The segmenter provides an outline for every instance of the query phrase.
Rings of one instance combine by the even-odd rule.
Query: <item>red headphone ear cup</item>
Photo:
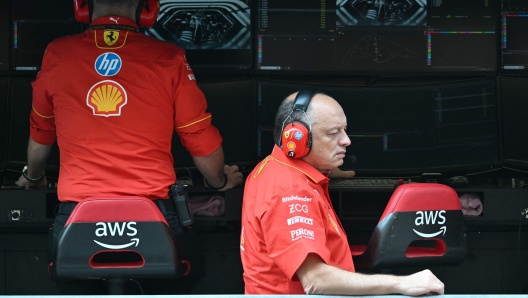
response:
[[[281,137],[281,143],[283,152],[288,156],[292,158],[301,158],[307,155],[310,151],[310,133],[308,128],[303,124],[298,122],[294,122],[287,125],[283,130]]]
[[[145,28],[152,27],[156,21],[160,8],[160,4],[159,0],[145,0],[142,7],[141,12],[139,26],[143,28]]]
[[[91,1],[89,0],[74,0],[74,12],[77,22],[82,23],[90,23],[90,13],[88,1]]]

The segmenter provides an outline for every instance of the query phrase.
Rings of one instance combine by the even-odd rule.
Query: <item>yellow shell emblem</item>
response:
[[[127,94],[123,87],[115,81],[105,80],[94,85],[87,94],[87,105],[92,108],[94,115],[107,117],[112,116],[119,116],[121,113],[121,109],[127,102]]]
[[[287,148],[291,150],[295,149],[296,146],[295,143],[290,141],[290,142],[287,143]]]

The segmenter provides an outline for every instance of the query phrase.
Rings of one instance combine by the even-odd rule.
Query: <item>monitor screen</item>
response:
[[[242,72],[251,70],[251,33],[250,0],[207,1],[203,0],[190,1],[184,0],[161,0],[159,17],[155,25],[145,31],[147,35],[176,44],[186,50],[186,58],[196,73],[211,73]]]
[[[8,117],[9,125],[8,143],[6,162],[6,169],[14,171],[21,171],[23,166],[27,164],[27,147],[29,138],[30,124],[29,118],[32,107],[32,92],[31,79],[15,78],[11,80],[10,108]],[[47,170],[53,171],[58,170],[60,159],[58,147],[55,143],[47,160]]]
[[[48,44],[56,38],[82,32],[82,25],[76,22],[74,15],[73,4],[71,0],[50,0],[46,1],[36,0],[17,0],[11,2],[11,31],[12,29],[11,51],[12,69],[16,71],[35,71],[40,69],[43,55]]]
[[[420,85],[367,87],[335,85],[311,85],[338,100],[344,111],[348,122],[347,133],[352,143],[347,149],[347,155],[354,155],[357,161],[352,165],[347,157],[343,167],[365,172],[374,172],[390,174],[405,173],[421,173],[444,168],[470,166],[497,162],[499,157],[496,93],[496,84],[494,79],[479,79],[466,81]],[[307,85],[307,84],[260,80],[257,84],[257,160],[261,160],[269,154],[273,146],[273,123],[275,114],[282,100],[288,95]]]
[[[0,79],[0,137],[0,166],[1,164],[0,171],[3,171],[5,160],[5,152],[7,145],[6,138],[7,116],[7,109],[8,87],[9,79]]]
[[[528,126],[528,119],[525,112],[528,111],[528,78],[500,77],[501,109],[502,118],[503,158],[506,160],[523,162],[528,167],[528,140],[526,137],[526,129]]]
[[[10,25],[9,18],[9,11],[8,7],[9,1],[0,1],[0,39],[2,42],[0,45],[0,72],[7,72],[9,69],[9,23]]]
[[[501,61],[501,66],[500,73],[506,73],[517,74],[528,73],[528,43],[526,42],[528,39],[528,2],[519,0],[502,0],[502,29],[501,48],[502,52]]]
[[[255,64],[258,73],[350,73],[354,74],[377,73],[436,73],[440,72],[473,73],[492,72],[496,70],[497,53],[497,0],[416,0],[394,1],[344,0],[328,1],[292,1],[268,0],[258,2],[256,9],[257,18],[256,31],[257,54]]]
[[[222,146],[224,151],[225,159],[226,164],[248,163],[254,161],[254,139],[252,93],[253,86],[251,78],[250,79],[237,80],[210,82],[202,82],[198,81],[198,85],[205,95],[208,103],[208,110],[212,115],[212,124],[217,127],[223,138]],[[183,146],[177,135],[175,134],[172,141],[173,146],[172,151],[176,168],[189,167],[195,167],[192,158],[188,152]]]

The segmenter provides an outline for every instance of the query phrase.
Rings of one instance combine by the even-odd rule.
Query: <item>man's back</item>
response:
[[[97,195],[119,196],[138,195],[155,199],[167,197],[167,186],[175,182],[172,157],[170,151],[172,135],[175,128],[180,133],[190,129],[195,130],[210,123],[210,114],[205,112],[206,104],[203,94],[197,87],[192,71],[185,59],[183,50],[175,45],[157,40],[131,30],[88,30],[84,33],[59,39],[50,44],[45,55],[42,69],[33,85],[34,93],[34,112],[38,115],[32,115],[32,130],[35,125],[41,131],[35,141],[46,144],[53,140],[54,131],[51,126],[48,134],[41,129],[47,126],[44,119],[49,115],[55,117],[57,139],[61,154],[61,164],[58,195],[62,201],[79,201],[86,197]],[[92,25],[113,23],[110,16],[96,19]],[[120,18],[120,25],[134,26],[132,19]]]

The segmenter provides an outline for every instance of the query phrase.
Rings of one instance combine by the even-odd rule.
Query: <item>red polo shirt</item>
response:
[[[276,145],[273,152],[255,168],[246,181],[243,203],[241,241],[240,245],[246,294],[305,294],[302,285],[295,274],[309,253],[316,253],[326,264],[350,271],[355,271],[346,235],[333,209],[328,192],[328,178],[309,164],[299,159],[288,158]]]
[[[221,146],[222,139],[217,129],[211,125],[211,114],[206,111],[207,105],[205,97],[197,86],[192,70],[185,58],[183,49],[173,44],[156,39],[134,31],[137,26],[133,20],[115,16],[97,18],[91,23],[97,29],[58,39],[49,44],[43,59],[42,68],[33,84],[33,109],[31,113],[31,138],[41,144],[51,144],[57,139],[60,150],[60,172],[58,186],[58,196],[61,201],[79,201],[90,196],[144,196],[152,199],[167,198],[168,186],[175,182],[174,163],[171,154],[171,139],[175,129],[183,143],[193,156],[206,156]],[[104,25],[128,26],[131,30],[111,28],[105,30]]]

